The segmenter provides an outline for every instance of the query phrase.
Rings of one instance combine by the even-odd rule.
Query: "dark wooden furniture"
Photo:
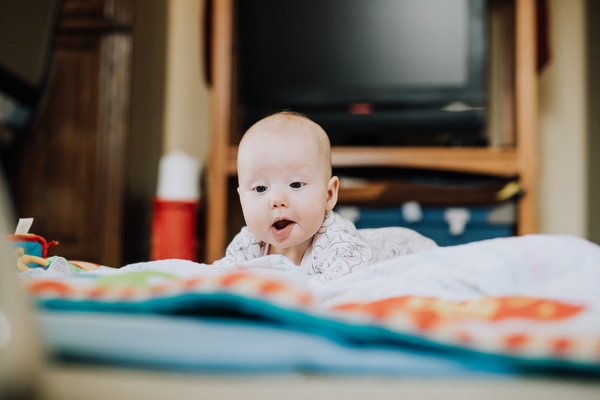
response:
[[[55,51],[44,101],[37,119],[31,129],[22,135],[16,186],[16,203],[19,216],[36,218],[31,231],[50,240],[58,240],[60,244],[54,252],[64,257],[101,263],[112,266],[121,266],[123,259],[123,217],[129,123],[133,12],[133,0],[64,0]]]

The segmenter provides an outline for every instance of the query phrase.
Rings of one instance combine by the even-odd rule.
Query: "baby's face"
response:
[[[331,178],[316,144],[304,135],[263,135],[253,137],[240,148],[238,163],[239,194],[244,215],[248,228],[257,238],[270,244],[278,254],[284,254],[294,247],[302,254],[309,246],[313,237],[321,226],[326,212],[332,209],[337,199],[337,178]]]

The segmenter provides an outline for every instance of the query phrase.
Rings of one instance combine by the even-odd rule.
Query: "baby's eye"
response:
[[[298,189],[302,187],[303,185],[304,187],[304,183],[300,182],[294,182],[289,185],[289,186],[294,189]]]
[[[266,191],[267,189],[267,187],[265,186],[258,186],[253,189],[258,193],[262,193]]]

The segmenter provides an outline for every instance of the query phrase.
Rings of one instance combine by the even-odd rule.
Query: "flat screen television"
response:
[[[288,109],[304,113],[322,125],[329,134],[333,144],[400,144],[407,142],[439,144],[441,140],[464,144],[480,143],[485,125],[487,44],[486,1],[480,0],[238,0],[236,17],[239,96],[243,129],[271,112]]]

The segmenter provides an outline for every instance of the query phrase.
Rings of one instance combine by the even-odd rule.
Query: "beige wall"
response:
[[[159,175],[159,161],[162,155],[175,150],[180,150],[204,163],[209,145],[209,92],[203,81],[203,72],[200,58],[202,38],[201,23],[204,0],[146,0],[136,3],[135,14],[132,78],[131,131],[127,176],[127,197],[126,206],[127,222],[125,229],[125,236],[139,236],[140,247],[124,249],[127,262],[134,262],[148,259],[150,252],[152,201],[156,194]]]
[[[165,153],[175,150],[180,150],[204,162],[209,146],[209,92],[204,80],[204,75],[201,57],[202,51],[202,33],[201,24],[204,1],[198,0],[168,0],[167,21],[167,52],[164,131],[165,132],[164,147]]]
[[[542,233],[557,234],[570,234],[583,237],[587,235],[586,213],[587,209],[586,134],[586,96],[585,43],[585,0],[551,0],[548,2],[550,13],[550,35],[551,57],[550,63],[540,76],[539,85],[539,136],[541,163],[540,168],[540,229]]]

